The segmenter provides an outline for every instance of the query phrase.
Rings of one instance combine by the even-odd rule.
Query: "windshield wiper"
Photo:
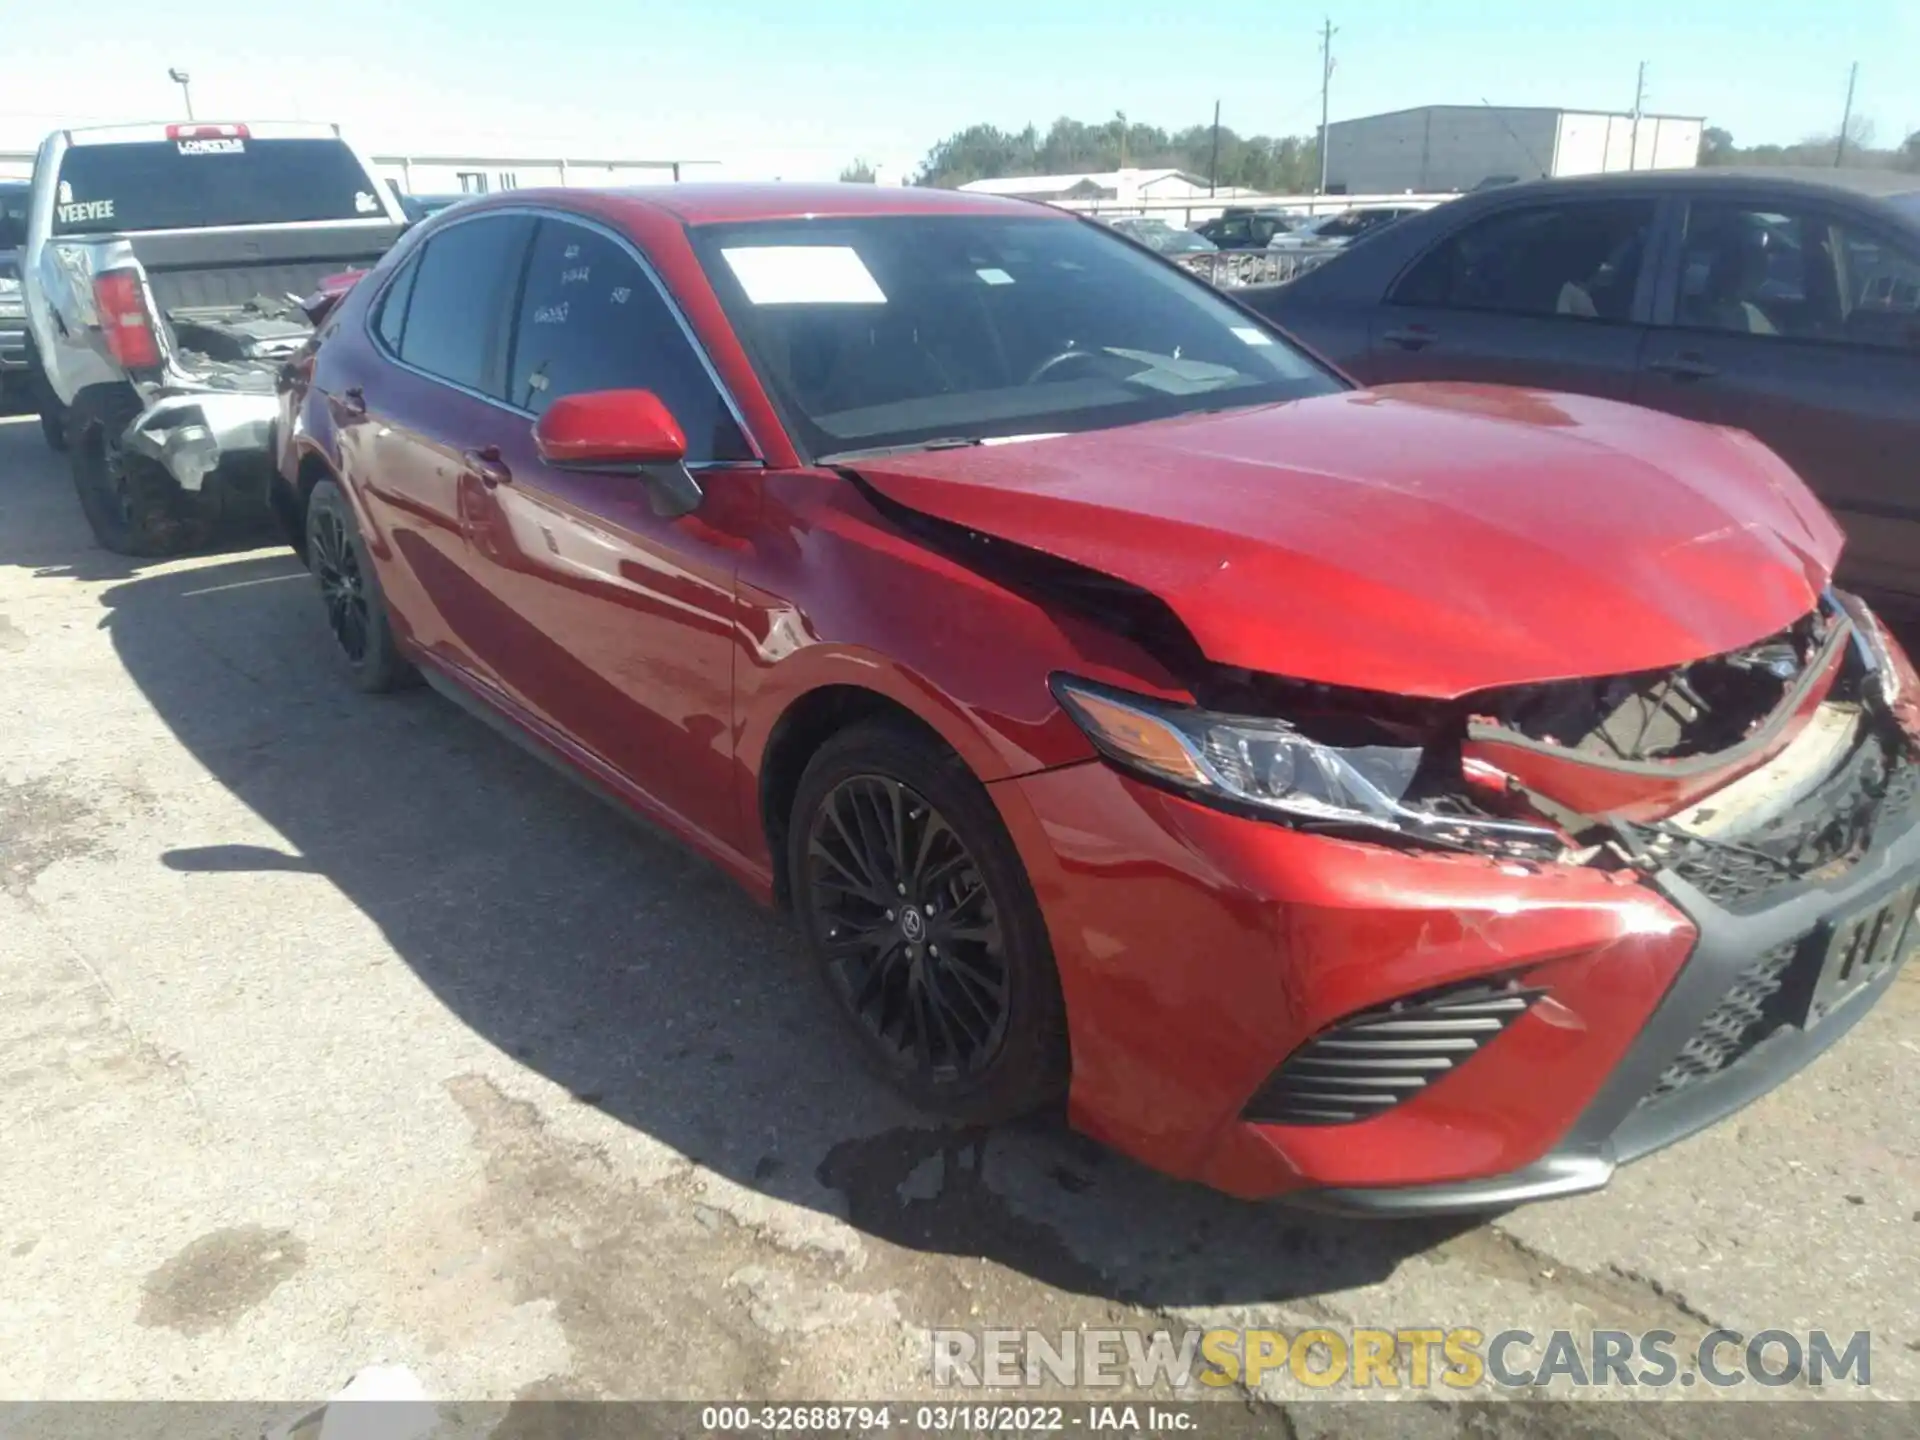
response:
[[[985,444],[984,438],[976,436],[954,436],[937,438],[915,442],[844,450],[817,457],[815,463],[825,465],[917,452],[974,447]]]

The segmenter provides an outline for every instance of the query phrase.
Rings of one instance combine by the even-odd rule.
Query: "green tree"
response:
[[[1916,131],[1907,137],[1897,154],[1896,167],[1904,171],[1913,172],[1920,172],[1920,131]]]
[[[841,170],[838,177],[841,182],[864,183],[875,183],[876,173],[874,167],[864,159],[856,158],[852,163]]]
[[[1088,123],[1066,117],[1056,118],[1042,136],[1032,125],[1016,133],[978,124],[953,134],[932,147],[916,175],[917,184],[955,187],[976,179],[1045,174],[1097,173],[1122,168],[1177,168],[1203,178],[1215,178],[1221,187],[1237,186],[1269,193],[1305,193],[1317,180],[1317,146],[1313,138],[1242,136],[1224,125],[1219,132],[1218,176],[1213,174],[1213,131],[1211,125],[1197,123],[1174,132],[1116,115],[1110,122]]]
[[[1737,152],[1732,134],[1720,127],[1706,127],[1702,133],[1697,162],[1703,166],[1733,163],[1731,157]]]

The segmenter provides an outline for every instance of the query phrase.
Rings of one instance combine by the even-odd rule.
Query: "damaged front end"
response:
[[[1386,696],[1210,665],[1185,667],[1195,704],[1173,704],[1056,675],[1055,696],[1108,759],[1140,776],[1219,806],[1305,829],[1409,847],[1483,854],[1505,861],[1625,870],[1646,878],[1671,868],[1719,899],[1846,866],[1864,852],[1885,815],[1908,810],[1915,796],[1913,671],[1865,605],[1830,591],[1818,608],[1761,642],[1660,672],[1509,687],[1446,701]]]

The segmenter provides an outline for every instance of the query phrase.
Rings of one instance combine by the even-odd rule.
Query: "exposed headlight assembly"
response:
[[[1436,811],[1405,801],[1423,757],[1421,748],[1389,745],[1332,746],[1310,739],[1284,720],[1221,714],[1152,698],[1057,674],[1050,681],[1055,697],[1105,757],[1123,768],[1174,787],[1202,801],[1265,813],[1294,825],[1372,828],[1451,847],[1494,848],[1527,855],[1556,854],[1566,847],[1560,835],[1546,827]]]

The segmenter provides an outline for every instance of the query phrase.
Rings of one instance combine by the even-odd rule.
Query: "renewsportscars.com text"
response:
[[[1323,1389],[1525,1389],[1556,1385],[1626,1388],[1871,1385],[1871,1334],[1771,1329],[1748,1335],[1717,1328],[1693,1344],[1666,1330],[1504,1330],[1491,1333],[1468,1327],[1351,1328],[1347,1329],[1138,1331],[935,1330],[929,1335],[932,1383],[954,1388],[1087,1387],[1256,1387],[1269,1376]]]

